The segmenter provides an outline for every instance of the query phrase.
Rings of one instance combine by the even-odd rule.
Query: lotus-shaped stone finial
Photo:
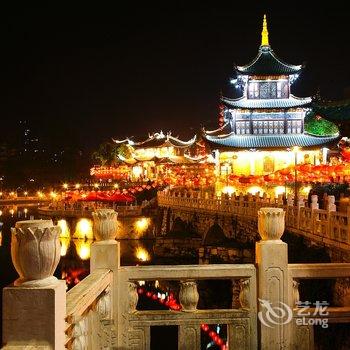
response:
[[[99,241],[115,241],[117,234],[117,213],[112,209],[98,209],[92,213],[94,224],[93,229],[95,238]]]
[[[280,240],[285,228],[285,211],[281,208],[261,208],[258,212],[258,230],[262,240]]]
[[[11,244],[11,252],[12,260],[16,270],[20,277],[14,282],[15,286],[35,287],[36,286],[40,287],[55,284],[57,279],[53,274],[60,260],[60,248],[59,235],[61,231],[60,227],[54,226],[52,220],[29,220],[25,221],[20,221],[16,223],[15,228],[10,229],[12,233]]]

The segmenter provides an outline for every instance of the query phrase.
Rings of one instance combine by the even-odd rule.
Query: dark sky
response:
[[[267,12],[271,45],[278,56],[289,63],[299,64],[304,62],[308,65],[295,88],[299,95],[313,94],[318,85],[325,98],[339,99],[343,97],[343,89],[350,85],[349,15],[347,9],[338,3],[336,7],[315,2],[312,10],[304,8],[307,1],[300,5],[292,1],[231,1],[227,3],[213,1],[208,5],[165,0],[161,5],[148,1],[140,5],[135,1],[114,2],[118,7],[107,7],[96,1],[93,6],[84,1],[81,8],[58,2],[52,2],[45,7],[23,7],[20,3],[0,8],[2,69],[1,80],[3,90],[0,111],[3,137],[10,135],[20,119],[28,120],[54,143],[64,145],[75,144],[87,149],[111,137],[140,136],[153,131],[172,130],[175,135],[191,136],[201,125],[216,124],[220,91],[231,97],[234,89],[228,84],[235,64],[246,64],[256,56],[259,45],[263,14]]]

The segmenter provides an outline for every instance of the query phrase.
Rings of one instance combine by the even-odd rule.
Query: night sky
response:
[[[189,5],[184,2],[172,1],[159,5],[149,2],[126,2],[118,7],[104,7],[97,1],[93,7],[86,2],[79,8],[60,2],[42,7],[23,7],[19,4],[0,8],[2,72],[2,101],[0,105],[2,137],[10,137],[19,120],[28,120],[38,132],[54,144],[75,145],[87,150],[110,138],[141,137],[149,132],[172,130],[173,134],[188,138],[203,125],[216,127],[220,92],[228,96],[233,97],[233,86],[228,83],[233,74],[234,63],[246,64],[256,56],[260,43],[263,13],[267,13],[271,46],[279,57],[288,63],[297,64],[306,63],[307,67],[295,85],[295,91],[301,96],[312,95],[319,86],[324,98],[341,99],[345,88],[350,86],[349,15],[343,4],[336,7],[315,2],[314,8],[309,10],[293,1],[247,1],[237,7],[238,2]]]

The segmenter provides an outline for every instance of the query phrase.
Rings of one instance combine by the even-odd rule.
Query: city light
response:
[[[248,188],[247,192],[253,195],[256,195],[259,191],[261,196],[262,196],[263,192],[264,192],[262,188],[258,186],[252,186]]]
[[[0,209],[0,217],[3,213]]]
[[[64,183],[63,186],[64,189],[68,189],[68,184],[66,183]]]
[[[117,183],[112,186],[116,189],[120,188],[119,187],[119,185]]]
[[[79,189],[81,186],[78,182],[75,186],[76,189]]]
[[[37,195],[39,198],[43,198],[44,194],[40,191],[39,192],[38,190]]]
[[[53,190],[52,192],[51,190],[50,195],[53,199],[56,199],[57,197],[57,192],[56,194]]]
[[[94,188],[98,188],[99,186],[98,182],[97,184],[96,182],[94,185]]]
[[[137,259],[143,262],[150,260],[150,258],[149,254],[146,249],[145,249],[142,247],[138,247],[135,254]]]
[[[24,196],[27,196],[28,194],[28,192],[26,190],[24,193]]]
[[[9,194],[10,196],[14,196],[16,194],[14,192],[10,192]]]
[[[146,230],[148,228],[150,220],[147,218],[140,218],[142,219],[138,219],[135,223],[135,227],[137,231],[141,233],[142,232]]]
[[[283,186],[276,186],[274,190],[275,192],[276,197],[285,193],[285,187]]]
[[[231,196],[235,191],[236,193],[236,189],[234,187],[230,186],[226,186],[222,189],[222,193],[227,194]]]

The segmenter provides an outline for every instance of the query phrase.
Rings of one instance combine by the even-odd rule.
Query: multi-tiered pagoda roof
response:
[[[276,56],[269,43],[266,16],[264,16],[261,44],[257,56],[248,64],[241,66],[235,66],[236,79],[232,80],[236,87],[240,87],[243,95],[238,98],[221,97],[221,101],[224,107],[223,120],[223,127],[213,131],[204,131],[203,136],[212,149],[233,150],[238,149],[284,149],[296,146],[307,148],[316,148],[334,141],[339,137],[338,133],[317,135],[310,132],[304,120],[307,112],[311,107],[312,97],[298,97],[291,93],[291,86],[298,77],[303,67],[302,65],[295,65],[286,63]]]
[[[303,67],[302,65],[294,65],[286,63],[281,60],[277,57],[272,49],[269,45],[264,45],[259,48],[258,54],[255,59],[246,65],[242,66],[235,66],[237,73],[243,75],[257,75],[261,76],[284,75],[290,75],[299,74]]]

